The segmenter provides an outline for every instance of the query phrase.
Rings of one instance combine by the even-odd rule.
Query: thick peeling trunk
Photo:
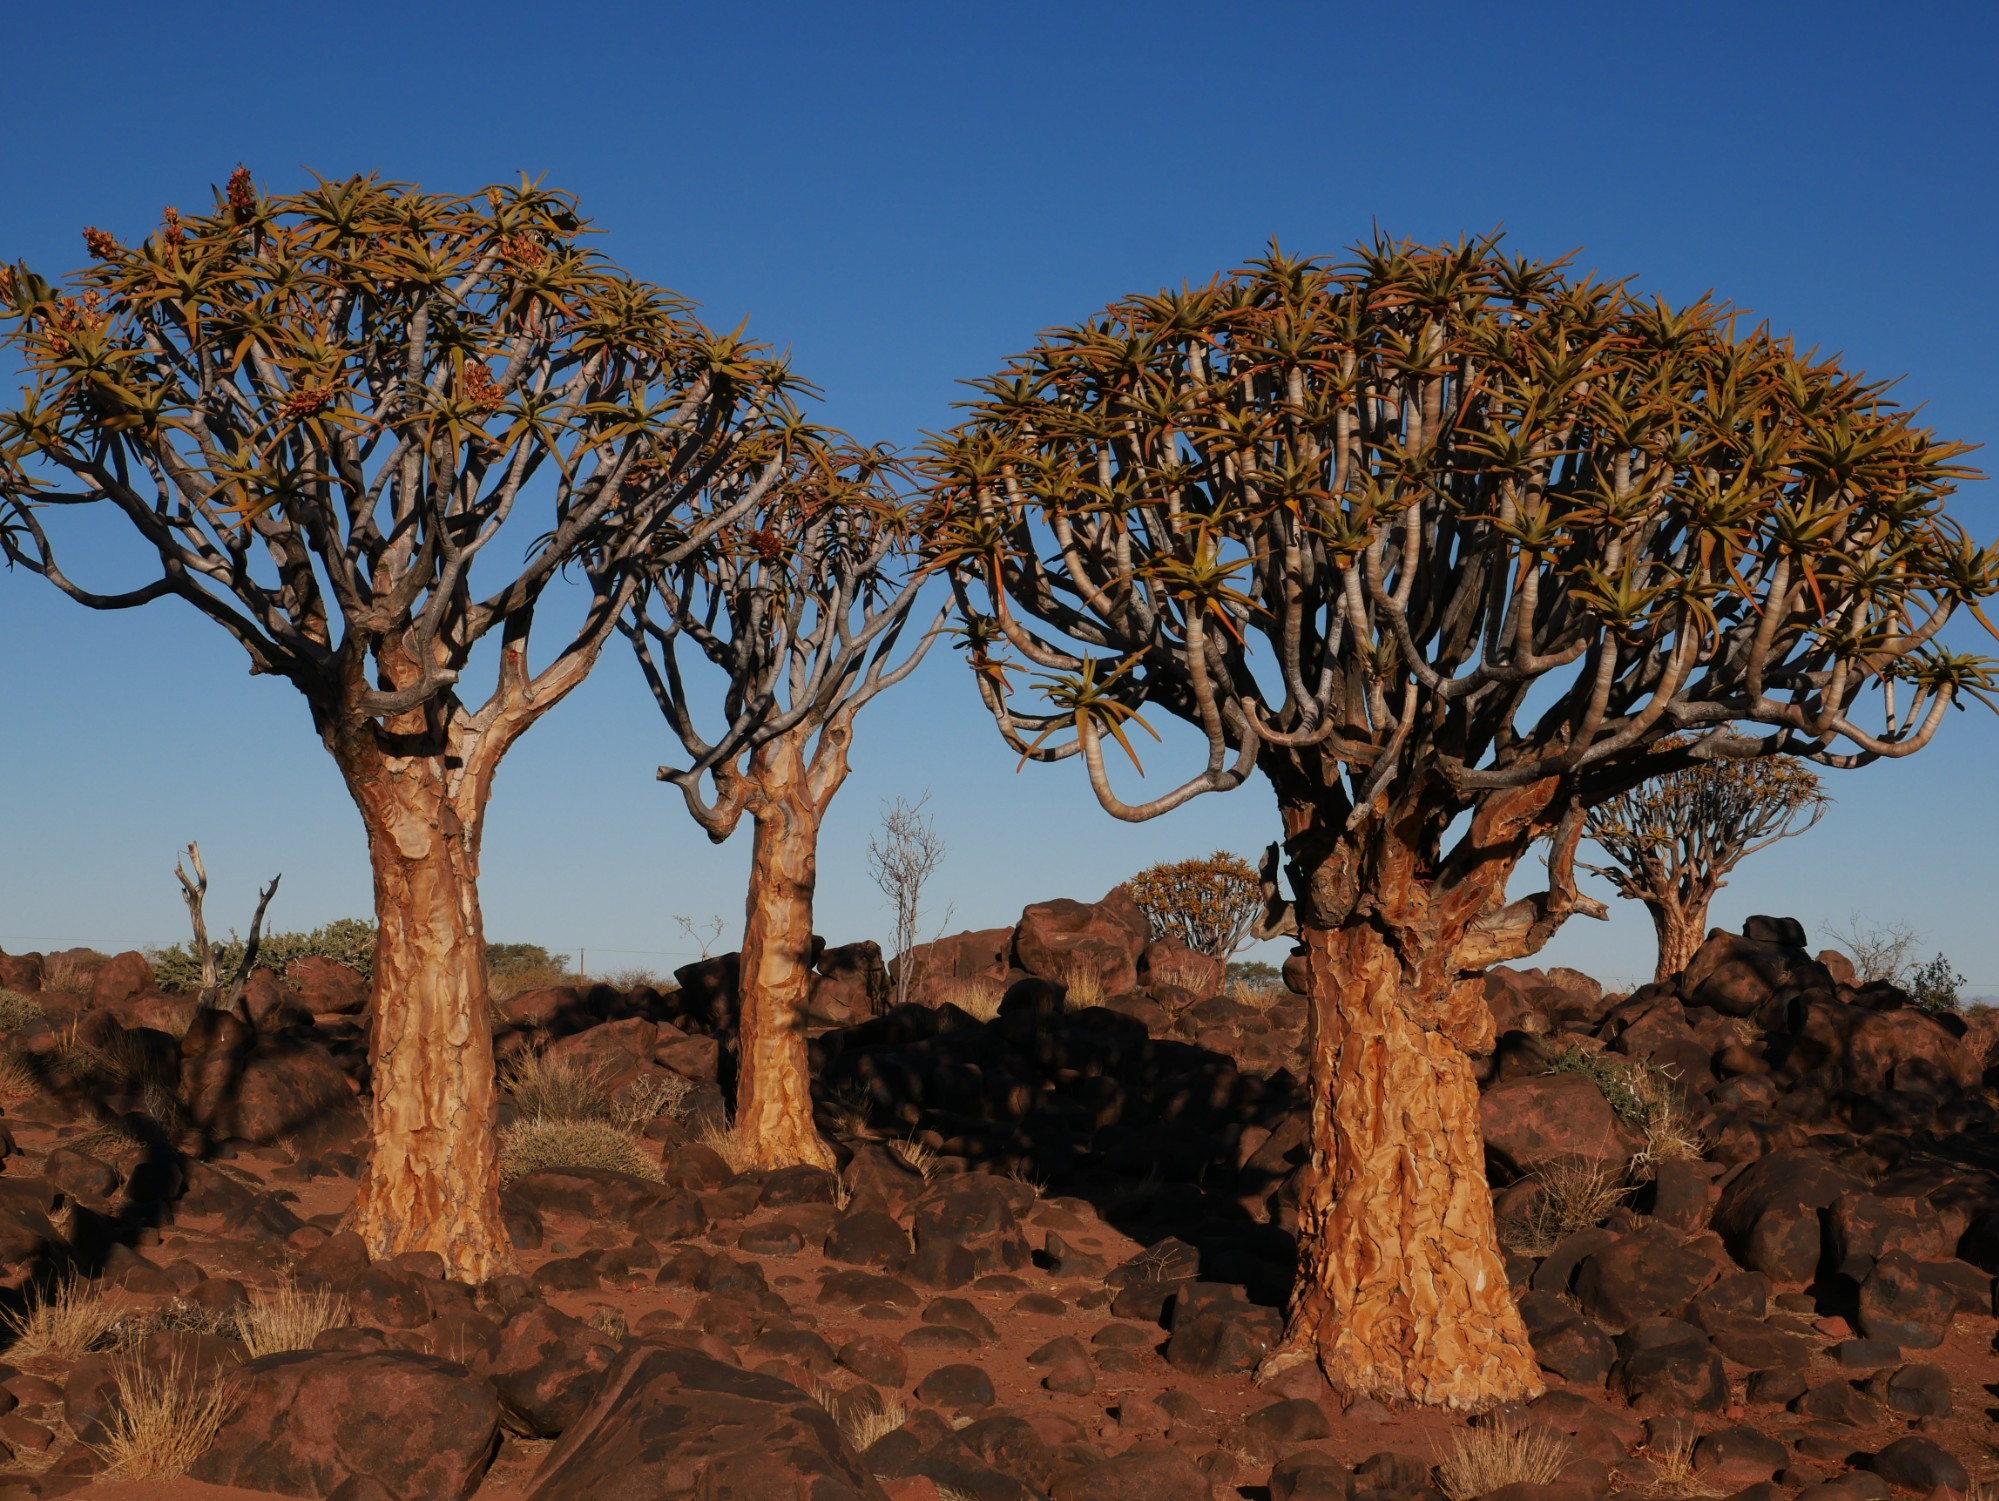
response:
[[[497,1101],[482,922],[477,893],[477,830],[466,828],[447,793],[441,757],[379,759],[364,767],[345,767],[368,832],[379,932],[372,985],[373,1152],[349,1221],[375,1258],[411,1251],[436,1251],[453,1278],[478,1283],[514,1267],[500,1212],[496,1133]]]
[[[1341,930],[1303,929],[1311,983],[1310,1065],[1313,1102],[1311,1157],[1316,1176],[1300,1214],[1300,1269],[1286,1332],[1286,1351],[1315,1355],[1335,1388],[1354,1394],[1472,1410],[1530,1397],[1543,1390],[1535,1359],[1509,1289],[1496,1236],[1484,1164],[1478,1093],[1469,1056],[1456,1041],[1413,1016],[1405,967],[1377,930],[1357,924]]]
[[[814,1124],[805,1031],[810,988],[817,842],[827,791],[807,772],[801,743],[786,736],[757,750],[749,770],[754,831],[746,926],[741,954],[741,996],[736,1131],[758,1167],[805,1165],[833,1169],[836,1159]]]
[[[1476,817],[1465,845],[1481,854],[1439,875],[1419,858],[1420,819],[1372,820],[1358,832],[1324,827],[1313,807],[1285,807],[1300,929],[1309,975],[1308,1075],[1312,1110],[1308,1183],[1299,1216],[1300,1265],[1282,1344],[1266,1363],[1265,1375],[1314,1358],[1336,1389],[1357,1396],[1474,1411],[1533,1397],[1543,1389],[1527,1334],[1509,1289],[1494,1224],[1471,1055],[1492,1047],[1492,1021],[1478,978],[1464,966],[1502,941],[1502,953],[1535,942],[1538,926],[1516,935],[1513,906],[1501,910],[1508,872],[1536,831],[1546,796],[1524,792]],[[1526,907],[1559,907],[1545,892]]]
[[[1684,970],[1703,941],[1709,897],[1701,896],[1684,901],[1676,895],[1663,898],[1647,897],[1645,903],[1655,926],[1658,953],[1654,979],[1658,982],[1669,981]]]

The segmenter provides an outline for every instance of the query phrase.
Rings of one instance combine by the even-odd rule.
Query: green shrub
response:
[[[1960,989],[1966,977],[1956,972],[1944,955],[1939,952],[1934,959],[1914,969],[1910,976],[1907,988],[1912,1002],[1923,1010],[1954,1012],[1960,1009]]]
[[[0,989],[0,1032],[12,1032],[41,1018],[45,1014],[39,1003],[20,993],[10,989]]]
[[[280,932],[263,935],[258,951],[257,964],[281,974],[294,959],[320,957],[350,966],[366,979],[372,975],[377,929],[372,921],[350,918],[336,920],[309,932]],[[150,954],[155,976],[162,988],[186,991],[198,990],[202,980],[199,959],[186,946],[176,945]],[[213,944],[219,973],[226,982],[240,962],[246,945],[233,931],[228,939]]]
[[[318,956],[350,967],[365,979],[371,978],[377,937],[377,924],[366,919],[339,919],[307,932],[277,932],[264,935],[258,949],[257,966],[282,974],[293,960]],[[543,945],[522,943],[488,943],[485,952],[495,993],[560,982],[567,977],[565,957],[551,954]],[[199,960],[186,946],[176,945],[149,954],[156,979],[164,989],[192,992],[202,983]],[[233,974],[244,952],[244,943],[233,931],[228,939],[214,943],[219,975],[226,981]]]
[[[1278,986],[1282,981],[1282,972],[1278,966],[1259,960],[1231,961],[1226,967],[1226,979],[1232,983],[1239,983],[1254,987],[1268,988]]]

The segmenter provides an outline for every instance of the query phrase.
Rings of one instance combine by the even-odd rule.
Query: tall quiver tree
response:
[[[239,169],[207,215],[176,215],[136,247],[95,229],[84,236],[96,263],[59,289],[22,267],[5,274],[5,333],[30,378],[19,407],[0,416],[0,497],[17,528],[11,554],[84,605],[115,610],[176,596],[234,636],[257,673],[284,677],[298,689],[360,812],[369,843],[379,938],[373,977],[373,1153],[351,1217],[373,1254],[435,1250],[455,1276],[482,1279],[512,1262],[498,1206],[494,1078],[477,879],[484,809],[500,759],[592,666],[636,586],[627,568],[642,552],[696,547],[732,514],[694,502],[718,485],[746,512],[782,471],[767,439],[787,374],[737,339],[710,336],[674,296],[631,278],[579,242],[585,230],[571,198],[526,183],[455,197],[362,177],[266,198]],[[58,534],[115,515],[154,553],[158,575],[134,587],[98,593],[57,561]],[[544,662],[531,658],[531,634],[546,590],[559,576],[579,577],[578,608]],[[483,703],[461,696],[474,669],[490,674]]]
[[[1959,690],[1987,682],[1985,663],[1944,652],[1935,637],[1956,606],[1992,592],[1999,564],[1940,513],[1963,447],[1934,439],[1867,383],[1704,300],[1679,310],[1475,243],[1433,250],[1377,243],[1337,269],[1276,253],[1211,286],[1119,301],[1085,325],[1056,332],[982,383],[969,422],[936,444],[930,532],[955,581],[982,693],[1011,745],[1037,760],[1080,758],[1105,809],[1140,821],[1263,772],[1275,791],[1310,986],[1311,1185],[1300,1211],[1300,1275],[1269,1373],[1314,1356],[1342,1389],[1468,1409],[1530,1394],[1541,1385],[1494,1238],[1470,1055],[1490,1047],[1493,1026],[1475,977],[1489,964],[1531,954],[1577,909],[1573,859],[1585,808],[1666,766],[1650,748],[1671,733],[1688,737],[1675,762],[1792,754],[1843,767],[1920,750]],[[1136,804],[1114,790],[1105,752],[1149,706],[1191,724],[1206,758],[1183,783]],[[1508,876],[1541,837],[1553,840],[1548,890],[1507,900]],[[1862,722],[1860,697],[1879,688],[1880,716]]]
[[[1711,898],[1727,883],[1726,876],[1747,856],[1817,825],[1830,803],[1815,772],[1796,757],[1782,756],[1740,760],[1708,760],[1671,771],[1586,809],[1584,834],[1610,858],[1609,866],[1578,862],[1611,882],[1621,896],[1643,903],[1654,922],[1658,947],[1655,980],[1667,980],[1684,969],[1703,940]],[[1679,740],[1666,740],[1657,749],[1668,754],[1681,748]]]
[[[676,549],[651,571],[622,625],[662,715],[691,758],[684,768],[661,767],[659,778],[678,787],[698,824],[719,844],[749,815],[755,832],[742,947],[735,1130],[758,1166],[833,1166],[833,1154],[813,1123],[805,1032],[813,959],[813,912],[819,831],[829,804],[848,774],[855,718],[865,705],[913,671],[943,627],[948,600],[912,641],[906,633],[921,592],[906,501],[897,492],[898,470],[879,452],[801,434],[784,487],[701,550]]]

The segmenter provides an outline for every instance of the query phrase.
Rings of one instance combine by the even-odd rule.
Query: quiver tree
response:
[[[23,267],[4,274],[5,332],[30,381],[17,408],[0,416],[0,500],[15,528],[9,554],[85,606],[116,610],[177,597],[234,637],[258,672],[297,687],[360,812],[369,842],[377,920],[372,1049],[374,1151],[350,1219],[373,1255],[435,1250],[453,1275],[477,1281],[512,1262],[497,1203],[494,1075],[476,879],[485,806],[499,761],[522,733],[584,679],[636,587],[626,569],[642,552],[670,558],[748,511],[780,474],[787,370],[738,338],[711,336],[677,297],[632,278],[585,246],[572,199],[525,183],[459,197],[360,177],[266,198],[240,168],[207,215],[177,215],[133,247],[96,228],[84,234],[95,264],[58,288]],[[73,529],[115,516],[140,535],[157,572],[134,587],[87,587],[59,562],[57,543]],[[531,654],[538,605],[559,575],[581,581],[557,640]],[[484,697],[464,693],[474,671],[485,674]]]
[[[1659,943],[1655,979],[1668,980],[1685,968],[1703,939],[1711,897],[1726,884],[1726,876],[1748,855],[1814,827],[1830,803],[1811,767],[1791,756],[1743,760],[1717,759],[1685,765],[1586,809],[1585,836],[1605,852],[1612,864],[1577,863],[1609,880],[1621,896],[1643,902],[1653,921]],[[1678,739],[1660,741],[1657,751],[1668,754],[1681,748]]]
[[[1123,820],[1144,820],[1263,772],[1275,792],[1310,994],[1311,1184],[1300,1212],[1300,1276],[1268,1374],[1313,1356],[1341,1389],[1465,1408],[1523,1396],[1541,1385],[1495,1243],[1470,1058],[1493,1042],[1478,972],[1535,951],[1571,913],[1603,908],[1575,891],[1574,855],[1586,808],[1659,771],[1711,759],[1793,755],[1845,767],[1922,749],[1957,693],[1987,683],[1985,663],[1942,650],[1936,636],[1955,608],[1993,592],[1999,563],[1941,513],[1963,446],[1935,439],[1870,383],[1705,300],[1680,309],[1479,243],[1433,250],[1377,243],[1340,268],[1272,254],[1207,287],[1122,300],[980,381],[971,420],[936,443],[929,534],[953,577],[978,684],[1008,743],[1033,760],[1081,759],[1102,806]],[[1106,762],[1150,708],[1184,720],[1205,752],[1186,779],[1142,803],[1124,800]],[[1507,899],[1514,865],[1543,836],[1552,842],[1547,890]]]
[[[1250,937],[1264,904],[1257,870],[1238,856],[1220,850],[1206,857],[1154,864],[1123,884],[1146,917],[1154,937],[1175,940],[1226,963]]]
[[[895,469],[880,453],[817,439],[796,444],[785,484],[702,550],[676,549],[649,571],[622,625],[660,710],[690,759],[684,767],[660,767],[659,778],[679,788],[693,817],[715,843],[727,839],[747,813],[753,823],[752,863],[742,944],[735,1130],[754,1164],[833,1166],[835,1159],[813,1122],[804,1030],[811,982],[818,833],[827,808],[848,773],[855,717],[866,704],[911,673],[941,630],[947,601],[913,641],[904,639],[923,581],[914,569],[906,503],[894,491]]]

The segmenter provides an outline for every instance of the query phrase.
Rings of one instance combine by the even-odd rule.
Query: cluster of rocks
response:
[[[0,981],[43,1007],[9,1042],[20,1075],[0,1121],[0,1269],[17,1307],[54,1274],[79,1271],[127,1310],[111,1349],[0,1365],[0,1497],[63,1494],[92,1484],[127,1360],[228,1381],[233,1409],[194,1476],[250,1490],[302,1496],[609,1498],[762,1493],[997,1501],[1429,1498],[1461,1421],[1336,1400],[1308,1367],[1261,1388],[1251,1376],[1280,1331],[1308,1133],[1297,1055],[1302,999],[1221,995],[1221,974],[1148,939],[1135,908],[1118,898],[1036,904],[1015,927],[945,939],[919,956],[910,1005],[887,1006],[891,977],[871,944],[823,949],[816,962],[815,1101],[842,1169],[739,1173],[702,1141],[733,1081],[733,956],[682,969],[672,992],[581,985],[527,992],[498,1007],[498,1045],[587,1061],[611,1090],[666,1073],[685,1081],[682,1116],[649,1127],[659,1180],[581,1167],[529,1172],[502,1195],[522,1270],[474,1288],[448,1279],[434,1256],[375,1263],[340,1225],[364,1146],[366,985],[325,960],[258,977],[235,1016],[157,990],[140,956],[61,956],[65,988],[46,989],[55,956],[0,956]],[[1496,970],[1486,980],[1500,1042],[1480,1067],[1488,1161],[1501,1225],[1530,1222],[1564,1166],[1585,1162],[1618,1188],[1597,1221],[1509,1244],[1508,1268],[1549,1392],[1506,1418],[1562,1434],[1570,1456],[1552,1483],[1503,1489],[1507,1501],[1562,1501],[1696,1478],[1711,1495],[1857,1497],[1964,1488],[1996,1468],[1988,1430],[1999,1241],[1999,1131],[1987,1020],[1926,1013],[1890,986],[1857,986],[1838,954],[1811,956],[1795,923],[1763,918],[1709,941],[1678,980],[1617,997],[1573,971]],[[349,1317],[302,1349],[250,1360],[229,1319],[280,1280],[340,1294]]]

